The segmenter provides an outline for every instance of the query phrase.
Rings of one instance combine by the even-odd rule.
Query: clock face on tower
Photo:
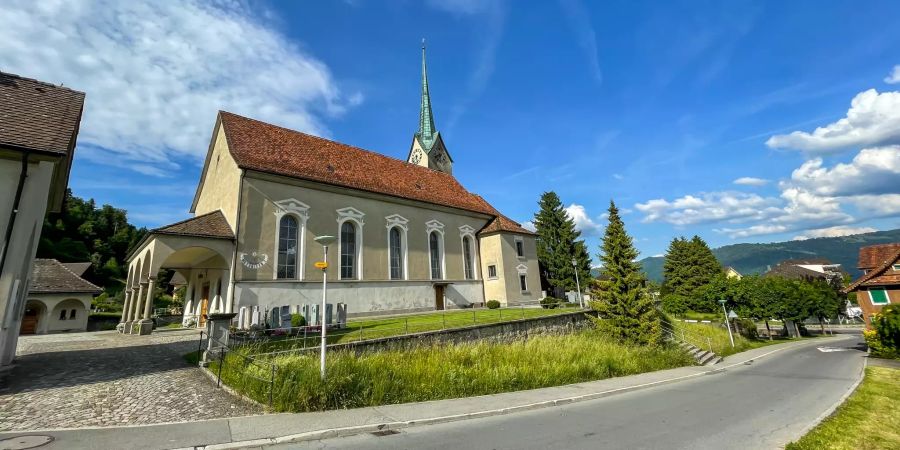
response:
[[[417,164],[420,162],[422,154],[422,150],[417,148],[414,152],[412,157],[411,159],[412,163]]]

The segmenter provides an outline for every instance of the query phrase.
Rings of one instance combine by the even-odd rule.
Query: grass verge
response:
[[[729,338],[728,331],[719,325],[713,324],[693,323],[676,321],[672,321],[672,325],[678,334],[683,329],[688,341],[705,350],[710,346],[715,353],[720,356],[725,356],[768,345],[784,341],[778,340],[771,341],[767,340],[755,339],[751,340],[737,334],[734,335],[735,346],[732,348]]]
[[[317,353],[284,355],[270,359],[278,366],[274,373],[266,363],[250,362],[244,357],[252,352],[252,348],[243,348],[226,356],[222,372],[223,381],[237,391],[265,404],[269,402],[269,379],[274,376],[272,405],[275,410],[297,412],[372,406],[473,396],[553,386],[616,377],[689,365],[694,362],[686,353],[674,347],[656,348],[621,345],[608,340],[594,330],[588,330],[567,335],[546,335],[509,343],[481,342],[452,345],[425,345],[412,349],[375,352],[358,355],[344,351],[333,352],[327,356],[327,382],[320,381]],[[218,370],[216,361],[210,370]]]
[[[900,449],[900,369],[877,367],[868,367],[863,381],[857,389],[835,413],[798,441],[787,445],[785,450],[829,449],[840,450],[869,449]]]

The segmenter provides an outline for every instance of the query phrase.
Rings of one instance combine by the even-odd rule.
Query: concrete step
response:
[[[698,363],[701,365],[708,365],[709,362],[716,358],[716,354],[706,351],[705,352],[704,351],[700,357],[699,356]]]

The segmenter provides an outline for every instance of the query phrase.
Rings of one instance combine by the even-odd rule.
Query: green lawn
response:
[[[743,337],[738,334],[734,334],[735,346],[732,348],[729,338],[728,331],[723,327],[717,324],[691,323],[676,321],[671,322],[677,333],[685,330],[685,339],[697,346],[705,350],[711,345],[713,352],[720,356],[725,356],[775,343],[784,342],[780,340],[773,340],[773,341],[758,339],[751,340]]]
[[[844,404],[840,406],[832,416],[824,421],[797,442],[788,444],[786,450],[817,450],[821,449],[848,450],[863,449],[867,450],[900,448],[900,369],[895,369],[880,367],[868,367],[863,382]]]
[[[463,327],[481,324],[494,323],[575,312],[580,310],[574,307],[553,309],[533,308],[470,309],[416,314],[383,318],[368,318],[350,319],[343,330],[328,330],[328,344],[342,343],[393,336],[412,333]],[[261,345],[258,349],[263,352],[279,351],[318,345],[320,335],[312,332],[305,337],[301,334],[281,341],[272,341]]]
[[[335,351],[327,356],[327,382],[320,381],[318,353],[287,354],[252,363],[242,355],[253,354],[253,347],[246,347],[226,355],[222,373],[223,381],[234,389],[263,403],[268,403],[270,380],[274,373],[273,408],[278,411],[312,411],[371,406],[472,396],[560,385],[627,375],[693,364],[693,358],[674,346],[662,348],[628,346],[611,342],[592,329],[567,335],[541,335],[522,341],[502,343],[484,341],[452,345],[444,344],[424,345],[410,349],[370,352],[359,355],[346,351]],[[278,366],[274,372],[268,362],[273,362]],[[215,362],[210,368],[215,372],[218,366]]]

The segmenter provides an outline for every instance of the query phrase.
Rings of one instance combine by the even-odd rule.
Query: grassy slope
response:
[[[403,351],[387,351],[368,353],[359,356],[346,352],[329,353],[327,383],[320,382],[317,354],[280,356],[274,359],[277,364],[273,407],[280,411],[310,411],[369,406],[480,395],[560,385],[627,375],[688,365],[694,361],[682,351],[674,348],[657,349],[622,345],[610,342],[592,330],[563,336],[539,336],[523,341],[508,343],[477,342],[454,345],[431,345]],[[223,380],[232,387],[263,403],[268,403],[268,380],[271,375],[271,366],[249,364],[239,355],[229,354],[223,372]]]
[[[827,449],[867,450],[882,449],[900,449],[900,369],[877,367],[868,367],[866,372],[864,381],[842,406],[838,408],[834,415],[827,419],[800,440],[787,446],[786,450]]]
[[[708,349],[706,342],[710,343],[714,352],[720,356],[725,356],[778,342],[781,341],[755,340],[749,340],[737,334],[734,335],[735,343],[734,347],[731,346],[727,330],[716,324],[688,323],[677,321],[672,321],[672,326],[679,332],[684,329],[686,339],[705,350]],[[703,345],[698,345],[698,341]]]

